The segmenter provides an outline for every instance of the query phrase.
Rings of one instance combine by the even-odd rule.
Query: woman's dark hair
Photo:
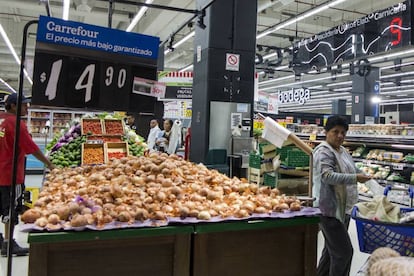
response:
[[[167,121],[172,127],[174,122],[172,121],[174,120],[169,119],[164,120]]]
[[[347,132],[349,127],[349,126],[346,118],[343,117],[338,115],[334,115],[334,116],[329,117],[326,124],[324,128],[326,132],[330,130],[336,126],[340,126],[344,127]]]

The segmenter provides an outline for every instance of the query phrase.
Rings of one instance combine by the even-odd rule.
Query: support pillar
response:
[[[221,0],[215,2],[207,9],[204,17],[198,20],[203,24],[196,24],[194,48],[194,68],[191,129],[192,137],[190,155],[190,160],[194,162],[204,162],[208,152],[209,148],[229,148],[231,136],[230,121],[231,113],[242,112],[242,118],[252,119],[252,107],[254,96],[254,83],[257,12],[257,1],[247,0]],[[226,54],[233,54],[238,60],[238,70],[226,68]],[[197,0],[196,6],[200,9],[207,5],[212,0]]]
[[[364,124],[366,121],[366,117],[374,117],[377,123],[379,116],[379,107],[378,103],[372,103],[372,97],[378,96],[379,90],[379,81],[380,77],[379,72],[379,68],[375,67],[372,67],[368,75],[362,76],[358,74],[354,74],[352,77],[352,118],[351,122],[355,124]]]

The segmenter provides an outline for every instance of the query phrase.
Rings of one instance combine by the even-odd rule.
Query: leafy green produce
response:
[[[53,164],[58,167],[80,166],[81,162],[81,151],[82,143],[86,142],[86,136],[79,136],[66,144],[61,145],[61,147],[55,151],[50,154],[50,159]]]

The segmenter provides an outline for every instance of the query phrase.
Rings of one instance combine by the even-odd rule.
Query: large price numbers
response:
[[[85,92],[84,102],[86,103],[91,102],[94,83],[94,79],[96,74],[96,63],[91,63],[93,64],[86,65],[81,73],[74,86],[75,91],[80,91]],[[58,85],[62,69],[63,61],[64,60],[60,59],[53,62],[51,66],[49,78],[46,77],[46,73],[42,72],[40,76],[40,81],[43,82],[48,78],[47,83],[45,91],[45,96],[47,96],[49,101],[51,101],[55,99],[57,95]],[[113,66],[107,66],[106,71],[104,82],[107,87],[111,86],[115,80],[117,88],[121,89],[125,86],[127,79],[127,70],[124,68],[120,68],[116,73]]]
[[[401,28],[402,24],[402,19],[399,17],[395,17],[390,23],[390,32],[397,37],[392,41],[391,42],[392,46],[396,46],[397,45],[401,42],[402,34]]]
[[[127,78],[127,74],[126,69],[123,68],[119,70],[117,84],[118,88],[123,88],[125,84]],[[106,70],[106,75],[105,84],[106,86],[110,86],[113,83],[114,69],[112,66],[108,66]]]

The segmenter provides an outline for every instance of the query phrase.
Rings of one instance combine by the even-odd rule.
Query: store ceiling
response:
[[[342,72],[332,79],[332,72],[308,74],[303,75],[296,82],[292,70],[288,67],[289,61],[289,55],[286,51],[280,64],[273,66],[258,65],[258,72],[267,71],[260,74],[260,88],[269,93],[273,93],[279,89],[283,91],[295,87],[309,87],[312,92],[311,99],[304,106],[290,105],[280,105],[279,111],[329,111],[333,99],[346,99],[350,106],[350,94],[347,89],[350,85],[349,69],[345,65]],[[341,3],[288,26],[257,40],[257,44],[287,49],[296,41],[330,29],[345,22],[349,22],[375,11],[383,9],[401,2],[389,0],[346,0]],[[379,58],[371,62],[374,66],[385,67],[381,71],[382,93],[382,104],[395,103],[399,101],[404,101],[414,102],[414,83],[409,83],[413,75],[408,72],[414,72],[414,54],[401,55],[403,65],[397,72],[394,67],[394,57],[385,61]],[[21,50],[23,28],[28,21],[37,19],[39,15],[47,15],[45,4],[46,0],[41,1],[33,0],[0,0],[0,21],[19,57]],[[282,23],[318,6],[331,1],[319,0],[258,0],[258,23],[257,28],[258,34],[273,26]],[[171,35],[190,18],[193,14],[150,8],[132,31],[160,37],[161,41],[167,42]],[[93,0],[70,0],[69,20],[104,26],[108,26],[108,13],[109,1]],[[0,36],[0,78],[16,90],[18,89],[19,66],[11,54],[3,38]],[[193,59],[193,41],[192,37],[171,52],[167,53],[165,57],[165,70],[180,70],[191,64]],[[114,0],[112,22],[112,27],[118,29],[125,30],[141,7],[120,3]],[[195,10],[196,5],[194,0],[154,0],[152,4]],[[34,57],[34,52],[36,28],[32,26],[29,31],[27,53],[28,60],[32,61]],[[49,0],[50,9],[52,16],[62,18],[63,0]],[[175,43],[190,33],[195,27],[186,26],[173,37]],[[268,47],[263,47],[258,53],[263,56],[273,53],[274,49],[267,51]],[[27,96],[31,94],[30,83],[25,79],[25,92]],[[11,91],[5,84],[0,83],[0,90]],[[277,63],[277,57],[273,57],[268,60],[272,63]],[[408,73],[402,76],[386,77],[400,73]],[[32,68],[29,61],[28,66],[29,74]],[[397,84],[402,87],[400,93]],[[144,2],[135,0],[129,2]]]

